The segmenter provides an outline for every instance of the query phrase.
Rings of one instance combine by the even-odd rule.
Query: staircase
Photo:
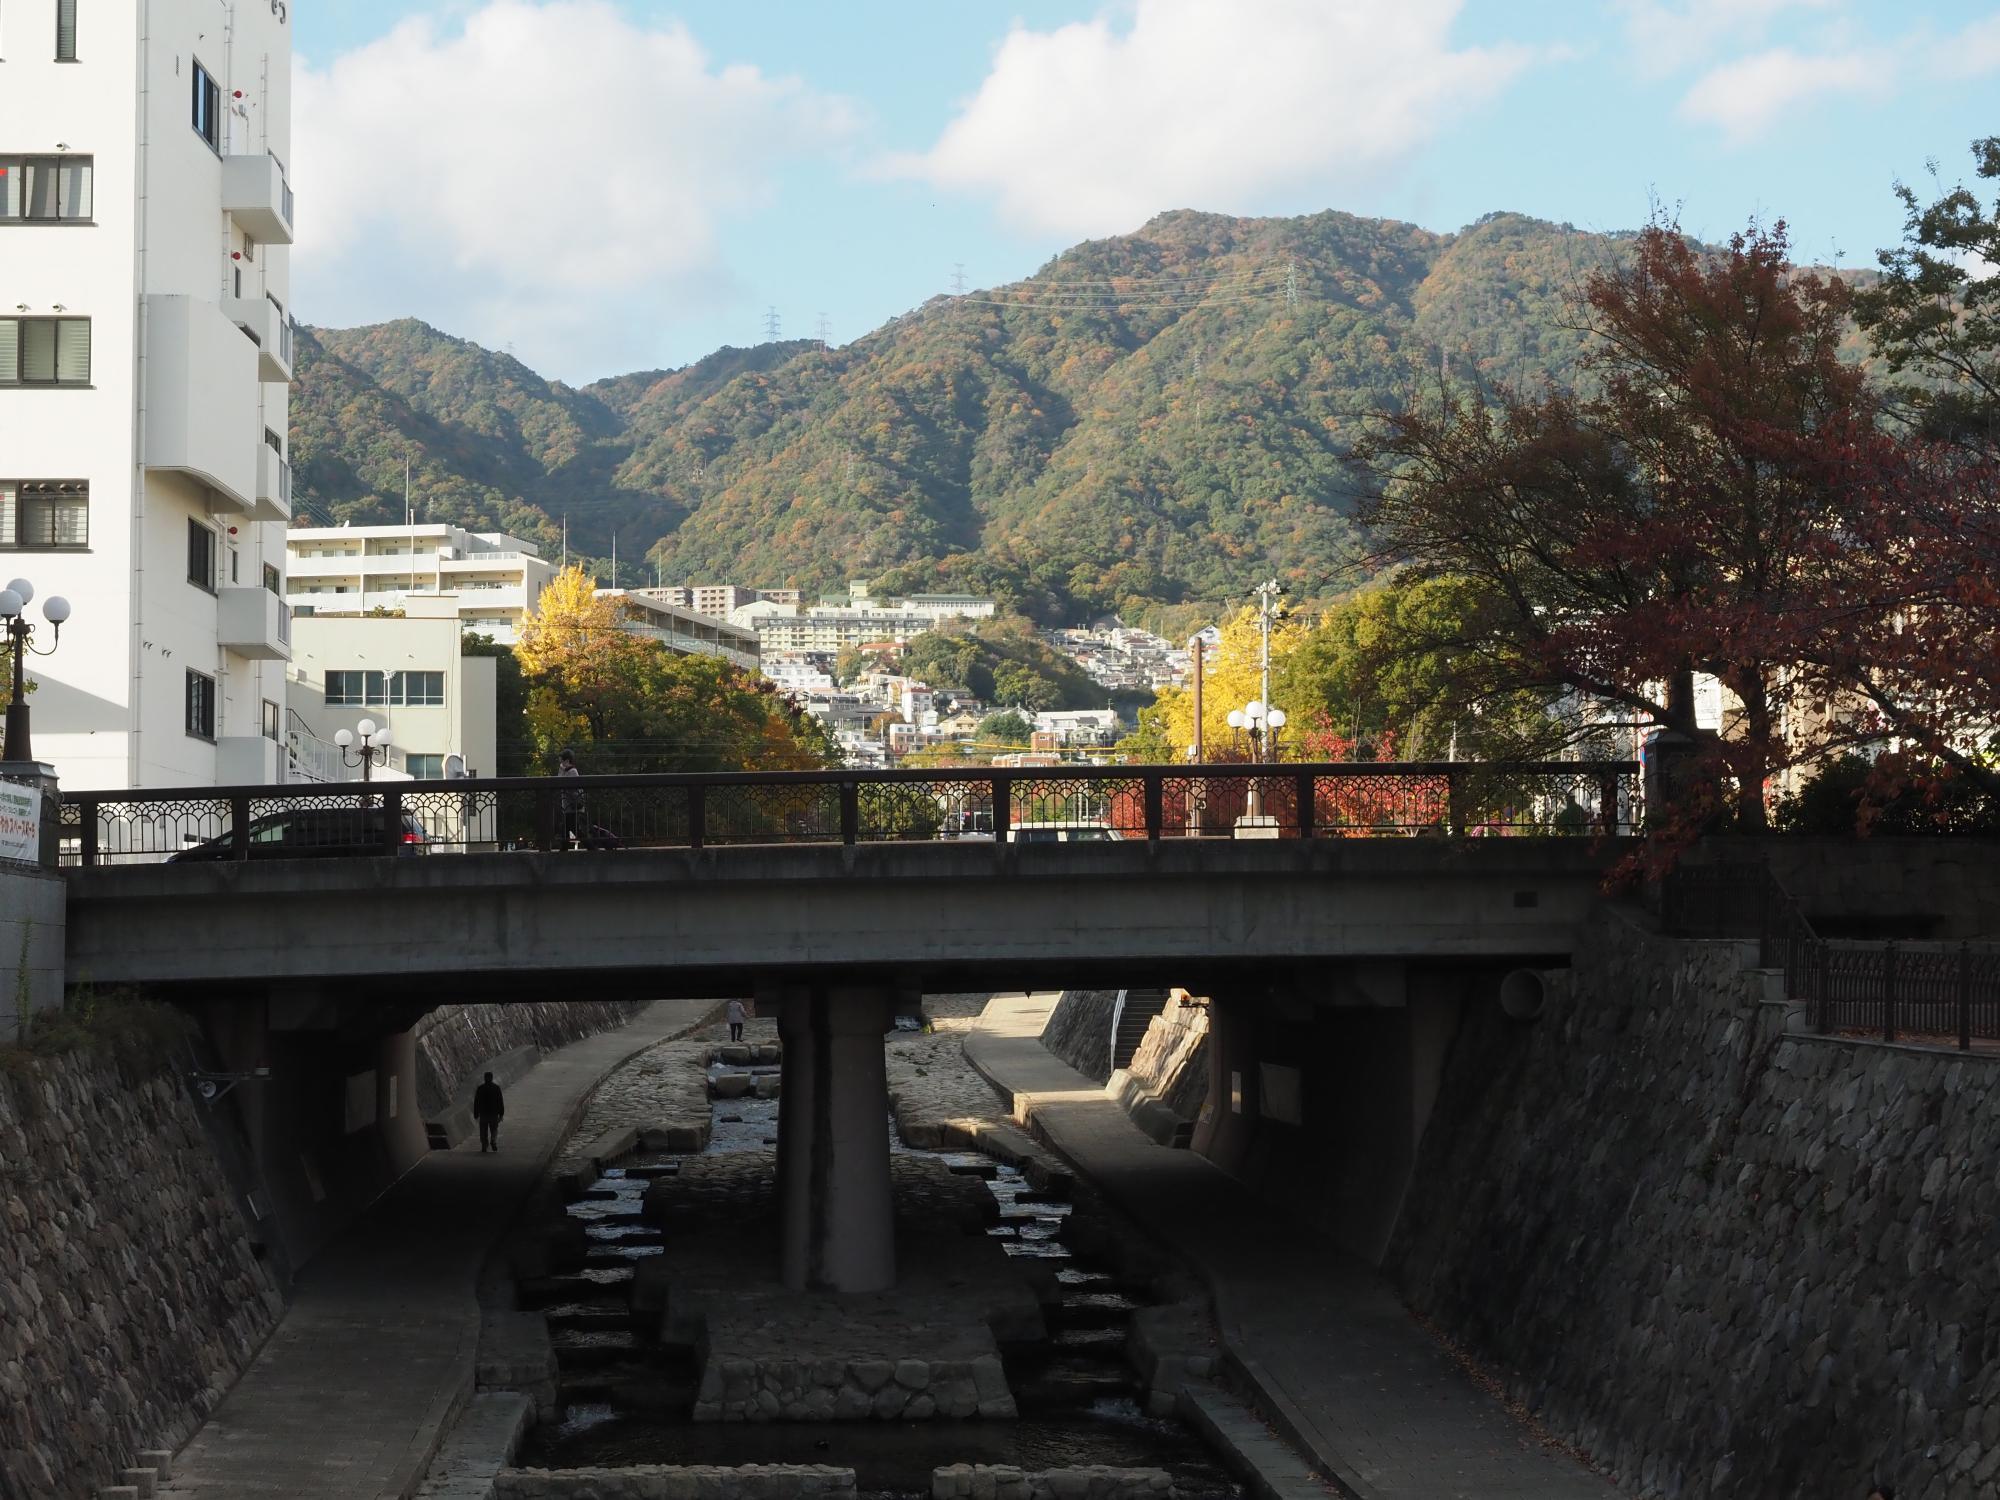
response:
[[[1164,1010],[1169,992],[1164,989],[1131,989],[1124,991],[1114,1025],[1111,1063],[1113,1070],[1129,1067],[1146,1034],[1152,1020]]]

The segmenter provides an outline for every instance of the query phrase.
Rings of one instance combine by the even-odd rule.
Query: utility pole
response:
[[[405,460],[405,485],[406,527],[413,525],[413,513],[411,495],[411,462],[409,452],[406,447]]]
[[[563,569],[567,569],[567,516],[565,511],[562,515],[562,561],[561,565]]]
[[[615,530],[612,536],[611,569],[611,580],[610,587],[615,590],[618,585],[617,540]]]
[[[1204,752],[1203,713],[1204,669],[1205,642],[1198,633],[1190,642],[1192,650],[1192,683],[1193,743],[1191,749],[1191,759],[1198,764],[1202,761]]]
[[[1260,699],[1267,717],[1271,708],[1271,677],[1270,648],[1271,626],[1276,615],[1278,598],[1282,591],[1280,584],[1273,578],[1258,586],[1254,593],[1258,601],[1261,644],[1260,649]],[[1260,732],[1259,758],[1268,758],[1269,742],[1269,729]]]

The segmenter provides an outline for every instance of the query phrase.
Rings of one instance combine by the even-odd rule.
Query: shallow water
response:
[[[932,1156],[956,1173],[981,1178],[996,1201],[998,1221],[987,1228],[1009,1255],[1053,1263],[1060,1302],[1047,1308],[1048,1344],[1003,1354],[1020,1413],[1019,1420],[819,1423],[696,1423],[691,1420],[697,1373],[687,1362],[661,1351],[632,1323],[625,1299],[633,1260],[664,1252],[664,1234],[640,1222],[637,1210],[651,1181],[678,1168],[675,1158],[647,1154],[606,1172],[593,1191],[566,1211],[585,1224],[590,1247],[585,1270],[538,1284],[524,1301],[540,1300],[549,1316],[565,1395],[562,1420],[532,1431],[517,1462],[540,1467],[771,1463],[849,1465],[869,1497],[927,1497],[933,1468],[956,1463],[1011,1464],[1032,1470],[1100,1464],[1168,1469],[1184,1495],[1240,1498],[1241,1492],[1200,1440],[1176,1420],[1150,1418],[1140,1410],[1137,1381],[1125,1359],[1130,1317],[1144,1298],[1106,1267],[1077,1264],[1064,1237],[1074,1206],[1045,1200],[1017,1170],[975,1151],[917,1152],[904,1144],[890,1122],[891,1151]],[[710,1154],[770,1150],[777,1133],[778,1100],[746,1097],[715,1102]]]

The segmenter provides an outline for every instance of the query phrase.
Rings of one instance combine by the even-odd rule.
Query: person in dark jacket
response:
[[[492,1072],[486,1072],[482,1083],[476,1089],[473,1097],[472,1112],[479,1125],[481,1151],[497,1151],[497,1133],[499,1124],[504,1114],[504,1101],[501,1088],[495,1081]]]

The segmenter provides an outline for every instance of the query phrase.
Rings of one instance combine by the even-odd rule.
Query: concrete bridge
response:
[[[1495,1004],[1504,971],[1566,962],[1620,840],[1632,767],[1139,768],[586,780],[587,825],[619,828],[618,847],[562,850],[555,830],[583,822],[549,781],[67,797],[63,839],[79,865],[68,870],[67,959],[70,983],[131,985],[194,1005],[226,1067],[268,1066],[289,1084],[247,1110],[259,1160],[286,1172],[303,1139],[324,1138],[364,1074],[382,1098],[409,1067],[408,1028],[433,1004],[514,998],[754,995],[779,1021],[787,1055],[779,1156],[788,1280],[855,1291],[893,1282],[882,1031],[924,991],[1175,984],[1256,1004],[1365,1010],[1385,1068],[1382,1114],[1404,1120],[1450,1034],[1436,1019],[1473,999]],[[253,831],[294,807],[367,809],[355,826],[386,831],[378,858],[262,858]],[[409,816],[424,826],[430,858],[388,857]],[[196,839],[219,839],[233,858],[161,862]],[[1077,841],[1024,841],[1021,832],[1060,826]],[[1595,831],[1599,837],[1479,836]]]

